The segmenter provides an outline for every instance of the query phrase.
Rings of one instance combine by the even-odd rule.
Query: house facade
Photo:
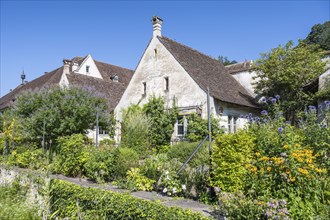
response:
[[[192,113],[197,113],[203,118],[207,118],[207,93],[209,90],[210,96],[211,115],[221,120],[219,126],[230,132],[235,132],[237,129],[245,127],[246,119],[239,117],[250,113],[259,113],[258,104],[255,102],[253,90],[249,91],[250,85],[244,86],[244,78],[248,77],[248,70],[240,75],[242,80],[235,79],[234,72],[230,72],[222,63],[198,51],[165,37],[161,35],[162,19],[156,16],[152,18],[153,30],[153,36],[148,45],[143,55],[127,88],[115,109],[115,114],[118,121],[122,121],[122,110],[133,104],[137,104],[142,105],[148,102],[149,96],[154,96],[163,97],[168,108],[171,107],[174,101],[179,108],[179,116],[185,120],[185,116]],[[175,130],[173,136],[173,141],[180,138],[186,134],[186,123],[180,124],[176,123]],[[120,128],[118,126],[116,136],[118,142],[120,137]]]

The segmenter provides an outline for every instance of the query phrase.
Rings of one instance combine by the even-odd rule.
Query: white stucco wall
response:
[[[257,74],[253,71],[251,72],[247,71],[244,71],[240,72],[231,74],[252,96],[256,96],[252,83],[256,81],[257,80],[253,80],[253,77],[257,76],[255,75]]]
[[[206,116],[206,94],[189,75],[175,59],[159,41],[157,38],[153,38],[145,52],[132,78],[130,83],[115,110],[117,120],[121,120],[121,110],[126,108],[132,104],[137,104],[140,100],[140,105],[145,104],[150,96],[155,95],[164,97],[168,107],[171,108],[174,98],[178,107],[195,106],[197,105],[202,106],[202,110],[203,116]],[[165,77],[167,77],[169,81],[169,90],[165,92]],[[143,97],[144,89],[143,82],[146,82],[146,95]]]
[[[330,81],[330,56],[325,57],[327,58],[322,59],[323,62],[326,62],[326,65],[327,71],[320,76],[319,81],[319,90],[322,90],[324,87],[326,82],[329,81]]]
[[[78,69],[73,72],[81,74],[98,78],[103,79],[102,76],[99,71],[91,55],[88,55],[85,59],[81,64]],[[86,66],[89,66],[89,71],[87,74],[86,70]]]

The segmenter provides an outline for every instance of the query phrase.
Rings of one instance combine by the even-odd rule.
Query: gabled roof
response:
[[[255,101],[253,97],[250,96],[248,91],[235,80],[230,74],[222,63],[215,59],[203,54],[198,51],[186,46],[176,42],[170,39],[163,36],[158,36],[159,40],[174,57],[179,63],[199,86],[205,91],[209,88],[211,96],[221,101],[250,107],[259,108]]]
[[[69,82],[69,86],[73,85],[73,86],[85,88],[94,91],[96,95],[103,97],[107,100],[109,109],[111,111],[115,108],[129,83],[133,75],[133,71],[128,69],[108,64],[94,60],[95,63],[103,79],[83,75],[78,73],[74,73],[66,74]],[[20,85],[10,92],[4,96],[0,98],[0,110],[7,108],[13,105],[18,95],[24,92],[29,91],[37,91],[43,88],[52,86],[59,85],[63,72],[63,66],[53,71],[45,74],[37,78],[32,81],[22,85]],[[80,65],[81,65],[85,58],[79,57],[74,57],[71,61]],[[113,82],[111,77],[115,75],[119,77],[119,82]]]
[[[31,81],[24,84],[22,84],[18,86],[13,90],[4,96],[0,98],[0,110],[7,108],[12,106],[18,95],[23,93],[24,92],[33,91],[37,91],[48,86],[58,85],[60,81],[63,71],[63,67],[59,67],[61,68],[56,69],[41,76]]]

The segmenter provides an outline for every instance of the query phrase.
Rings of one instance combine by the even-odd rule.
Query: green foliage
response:
[[[231,60],[233,61],[229,60],[226,56],[218,56],[218,60],[222,63],[223,63],[224,66],[226,66],[237,63],[237,61],[235,60]]]
[[[63,181],[54,179],[51,183],[51,203],[52,211],[54,214],[54,218],[65,218],[100,219],[179,219],[207,219],[207,218],[198,213],[196,213],[178,208],[170,207],[166,207],[156,202],[152,202],[135,198],[132,196],[127,194],[123,194],[92,188],[86,188]]]
[[[96,148],[92,147],[89,151],[88,159],[87,160],[83,166],[84,168],[85,175],[95,181],[100,182],[104,182],[109,181],[114,178],[115,162],[115,160],[114,149],[108,149]]]
[[[176,121],[178,114],[178,109],[174,103],[171,109],[165,109],[165,103],[164,98],[152,96],[148,101],[143,107],[143,110],[150,119],[151,123],[149,130],[149,139],[153,147],[165,145],[169,143],[171,139],[171,136],[174,130],[174,125]]]
[[[29,135],[31,139],[37,139],[43,136],[43,131],[44,123],[45,121],[45,136],[47,143],[61,136],[67,136],[78,133],[86,133],[88,129],[93,129],[95,125],[96,114],[96,110],[98,110],[100,114],[99,123],[100,126],[105,127],[109,126],[113,120],[106,112],[107,109],[105,100],[98,97],[94,96],[89,92],[78,88],[56,88],[44,90],[37,93],[27,93],[19,97],[16,103],[15,109],[15,113],[18,117],[23,119],[24,127],[25,130]]]
[[[168,159],[170,160],[175,158],[179,160],[183,164],[189,157],[193,152],[198,145],[200,143],[196,142],[189,143],[187,142],[180,142],[170,147],[167,153]],[[209,163],[209,159],[208,144],[206,141],[203,146],[202,145],[194,156],[189,162],[189,166],[192,167],[196,167],[202,165],[208,164]]]
[[[18,183],[14,181],[12,185],[8,186],[0,186],[0,219],[5,220],[17,219],[24,220],[38,220],[42,218],[38,215],[37,206],[31,205],[29,201],[26,201],[26,195],[27,191],[26,187],[21,187]]]
[[[127,182],[129,189],[133,190],[142,191],[149,191],[153,190],[153,185],[155,182],[155,180],[152,180],[142,175],[139,168],[131,168],[127,173]]]
[[[322,24],[317,24],[313,26],[311,31],[306,38],[305,40],[304,38],[304,42],[308,44],[316,44],[320,45],[321,48],[325,50],[330,50],[330,21],[328,21]]]
[[[302,42],[301,41],[299,46],[294,48],[291,41],[284,46],[280,46],[271,50],[270,52],[262,54],[260,59],[256,61],[254,68],[256,72],[256,78],[258,79],[255,84],[256,93],[262,96],[268,97],[276,94],[281,96],[281,106],[284,110],[284,114],[288,120],[294,121],[297,112],[302,110],[315,100],[315,94],[310,91],[305,87],[311,83],[325,71],[325,63],[321,61],[321,54],[315,45],[308,45]]]
[[[144,156],[146,155],[149,145],[149,130],[151,126],[151,122],[149,118],[142,110],[142,109],[137,106],[131,106],[126,110],[122,112],[123,116],[122,129],[121,146],[122,146],[134,149],[139,155]]]
[[[58,154],[56,156],[54,160],[53,167],[54,172],[63,174],[67,176],[81,176],[84,170],[84,166],[87,161],[89,154],[86,149],[85,142],[85,136],[81,134],[72,134],[74,135],[63,137],[59,137],[57,140],[58,145],[57,146],[57,150]]]
[[[244,188],[244,180],[247,174],[246,164],[250,163],[252,157],[252,153],[255,147],[254,138],[248,133],[244,131],[240,131],[232,134],[226,134],[216,137],[216,143],[213,148],[212,160],[213,170],[213,176],[212,185],[216,187],[220,187],[221,190],[229,192],[235,192]]]
[[[33,147],[28,148],[24,146],[21,146],[12,151],[8,158],[7,164],[13,166],[17,166],[23,168],[30,168],[35,169],[46,168],[47,164],[47,158],[44,157],[41,149],[36,149],[38,148]]]
[[[200,116],[195,113],[190,115],[187,118],[188,122],[187,137],[188,141],[194,142],[201,141],[205,138],[208,133],[208,122],[206,119],[202,119]],[[211,116],[211,124],[212,138],[215,138],[219,133],[220,135],[223,131],[219,128],[219,120]]]
[[[120,147],[116,149],[115,154],[115,163],[114,174],[117,179],[120,178],[125,178],[126,176],[127,171],[138,166],[139,158],[139,156],[137,152],[130,148]]]

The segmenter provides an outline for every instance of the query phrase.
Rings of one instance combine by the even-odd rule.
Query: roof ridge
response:
[[[176,41],[164,36],[157,36],[157,38],[165,38],[167,40],[172,41],[180,45],[196,52],[213,60],[218,62],[223,65],[219,60],[213,57],[211,57],[211,56],[199,51],[198,50],[191,47],[183,44],[179,42]]]
[[[104,61],[99,61],[94,59],[94,62],[99,62],[97,63],[105,64],[111,66],[120,68],[125,69],[130,71],[134,71],[134,70],[124,67],[111,64],[103,62]]]

